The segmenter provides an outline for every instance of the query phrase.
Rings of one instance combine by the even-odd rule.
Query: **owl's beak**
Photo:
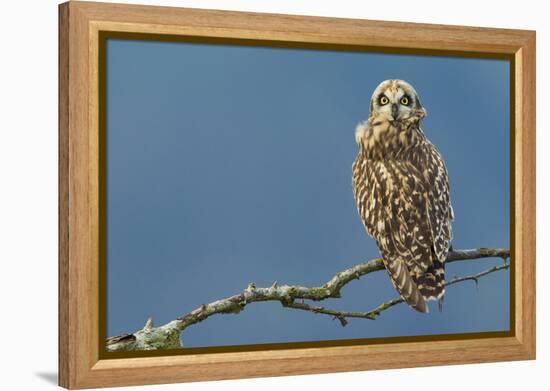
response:
[[[398,105],[394,103],[395,104],[392,104],[391,110],[392,116],[394,120],[397,120],[398,110]]]

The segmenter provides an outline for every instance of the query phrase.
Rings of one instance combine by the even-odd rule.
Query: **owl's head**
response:
[[[395,79],[384,81],[378,85],[372,96],[370,104],[370,117],[376,117],[381,115],[392,121],[419,120],[426,116],[426,111],[421,104],[415,89],[406,81]]]

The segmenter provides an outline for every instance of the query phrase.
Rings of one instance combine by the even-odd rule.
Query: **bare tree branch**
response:
[[[266,288],[256,287],[253,282],[241,293],[203,305],[189,312],[162,326],[154,327],[150,318],[144,328],[132,334],[107,338],[106,347],[108,351],[148,350],[180,348],[179,336],[184,329],[200,322],[215,314],[240,313],[249,303],[267,301],[280,301],[283,307],[302,310],[329,315],[339,320],[343,327],[347,324],[347,318],[361,318],[373,320],[383,311],[402,302],[401,298],[392,299],[367,312],[354,312],[333,310],[305,303],[304,300],[320,301],[329,298],[341,298],[341,289],[350,282],[364,275],[384,269],[383,261],[378,258],[351,267],[338,273],[322,286],[318,287],[305,287],[297,285],[279,285],[275,283],[270,287]],[[480,248],[468,250],[456,250],[449,252],[446,263],[486,258],[502,258],[505,262],[509,257],[509,249]],[[509,264],[505,263],[474,275],[455,278],[447,282],[446,286],[469,280],[476,282],[482,277],[491,273],[509,268]]]
[[[395,298],[381,304],[372,310],[364,312],[356,312],[332,310],[324,307],[311,305],[301,302],[283,303],[283,307],[298,309],[323,314],[330,315],[339,320],[343,326],[347,325],[347,321],[346,318],[361,318],[373,320],[377,318],[381,313],[391,307],[401,303],[404,301],[401,297]],[[494,272],[507,269],[511,266],[506,261],[504,264],[496,266],[476,274],[462,277],[456,277],[444,284],[445,286],[449,286],[461,282],[470,280],[475,282],[477,286],[480,278]]]

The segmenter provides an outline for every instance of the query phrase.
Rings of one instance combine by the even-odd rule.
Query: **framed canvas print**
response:
[[[535,32],[527,31],[81,2],[60,4],[59,203],[60,338],[59,353],[60,384],[68,389],[528,359],[535,359]]]

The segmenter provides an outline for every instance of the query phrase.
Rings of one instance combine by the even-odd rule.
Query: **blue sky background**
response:
[[[356,212],[351,187],[351,165],[356,153],[354,126],[367,117],[371,92],[383,79],[402,78],[414,85],[428,113],[422,128],[443,155],[449,169],[454,215],[454,248],[509,247],[509,62],[502,60],[342,52],[141,41],[108,40],[107,49],[107,335],[116,335],[141,328],[150,315],[160,325],[205,303],[240,292],[250,282],[269,287],[273,282],[321,286],[336,272],[379,255],[374,241],[367,236]],[[443,312],[432,301],[430,314],[418,314],[402,304],[387,311],[376,321],[352,319],[345,328],[327,316],[281,308],[279,303],[253,303],[238,315],[217,315],[182,332],[184,346],[194,347],[509,330],[509,272],[504,270],[481,279],[478,290],[473,282],[448,287]],[[345,286],[342,299],[324,301],[324,305],[338,309],[364,311],[396,296],[386,273],[379,271]],[[500,263],[500,259],[447,264],[447,278],[474,273]]]

